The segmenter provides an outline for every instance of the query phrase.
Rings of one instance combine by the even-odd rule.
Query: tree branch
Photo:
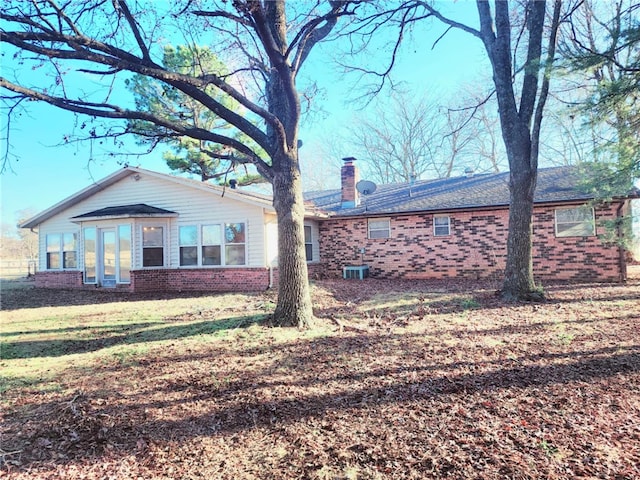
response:
[[[459,29],[479,38],[482,38],[481,32],[465,24],[458,22],[443,15],[429,3],[423,1],[419,1],[415,4],[421,6],[427,10],[431,15],[435,17],[442,22],[452,27]]]
[[[540,93],[537,104],[533,123],[532,140],[532,148],[531,161],[536,164],[531,166],[534,170],[537,169],[537,165],[539,146],[540,133],[544,107],[549,93],[550,79],[551,72],[555,56],[558,30],[559,30],[561,5],[561,0],[555,0],[551,28],[550,37],[548,43],[547,56],[545,64],[543,80]]]
[[[119,49],[84,37],[78,39],[61,34],[54,35],[48,34],[36,34],[16,32],[0,32],[0,41],[4,41],[24,50],[51,58],[82,60],[113,67],[113,71],[125,70],[148,76],[167,83],[192,96],[212,110],[216,115],[232,124],[252,138],[263,148],[269,152],[270,148],[264,133],[245,118],[229,109],[200,89],[211,83],[219,88],[246,107],[263,118],[269,123],[279,128],[280,122],[274,115],[256,105],[228,84],[214,75],[210,75],[202,77],[193,77],[175,72],[171,72],[154,63],[143,60]],[[72,50],[52,49],[30,43],[24,39],[71,45],[75,43],[80,44],[84,43],[89,48]]]
[[[146,121],[168,129],[178,134],[197,139],[204,140],[228,146],[249,157],[259,170],[266,173],[266,178],[270,179],[270,166],[263,161],[254,151],[238,140],[200,128],[189,127],[153,114],[124,109],[112,104],[76,101],[60,97],[56,97],[11,83],[0,76],[0,87],[29,98],[42,101],[65,110],[101,118],[135,120]]]
[[[541,69],[542,33],[544,26],[545,14],[546,6],[544,2],[538,1],[528,2],[526,17],[529,32],[528,45],[520,102],[519,113],[520,120],[530,125],[536,102],[537,97],[538,81],[539,73]]]
[[[118,0],[118,4],[120,9],[123,13],[133,33],[138,45],[141,50],[143,59],[148,62],[152,62],[148,48],[144,42],[140,32],[139,27],[132,15],[125,0]]]

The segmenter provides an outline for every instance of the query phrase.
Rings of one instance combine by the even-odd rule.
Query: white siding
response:
[[[141,262],[141,225],[146,224],[165,225],[167,229],[165,249],[165,259],[167,267],[177,267],[179,263],[177,234],[179,225],[191,225],[236,222],[245,222],[247,231],[247,266],[256,267],[265,266],[266,256],[264,243],[265,235],[265,220],[262,208],[244,203],[227,196],[223,197],[215,191],[208,192],[143,173],[133,174],[127,177],[52,217],[39,225],[40,270],[46,269],[46,252],[45,237],[47,233],[77,232],[80,240],[81,226],[71,221],[72,217],[107,207],[137,204],[145,204],[179,213],[178,218],[138,219],[122,219],[113,221],[113,225],[125,223],[132,223],[133,251],[133,269],[140,268]],[[79,251],[79,267],[83,268],[81,251]]]

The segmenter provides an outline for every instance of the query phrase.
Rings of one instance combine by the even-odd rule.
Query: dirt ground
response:
[[[300,335],[260,324],[210,343],[183,338],[125,361],[100,360],[91,368],[74,368],[73,355],[60,379],[60,389],[49,391],[27,386],[6,391],[2,403],[0,478],[15,479],[413,479],[440,478],[471,479],[601,479],[630,480],[640,478],[640,283],[634,279],[624,285],[558,285],[545,287],[545,303],[505,303],[495,293],[495,285],[432,282],[324,281],[313,284],[315,313],[325,320],[317,335]],[[141,297],[117,293],[14,289],[2,289],[3,311],[61,305],[79,305],[132,300]],[[172,299],[167,294],[144,299]]]

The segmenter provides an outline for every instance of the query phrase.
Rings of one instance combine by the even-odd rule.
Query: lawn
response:
[[[247,295],[135,295],[122,293],[37,290],[29,286],[2,285],[0,477],[10,479],[419,479],[432,478],[481,479],[640,479],[640,284],[636,279],[625,285],[587,285],[547,286],[545,303],[504,303],[495,294],[495,285],[427,282],[366,281],[321,281],[313,284],[314,305],[321,320],[316,328],[302,332],[268,326],[268,319],[275,306],[274,293]]]

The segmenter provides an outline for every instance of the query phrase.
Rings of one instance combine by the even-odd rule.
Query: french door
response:
[[[115,229],[101,229],[101,250],[99,274],[100,284],[105,287],[115,287],[116,283],[117,267],[116,244],[116,233]]]

